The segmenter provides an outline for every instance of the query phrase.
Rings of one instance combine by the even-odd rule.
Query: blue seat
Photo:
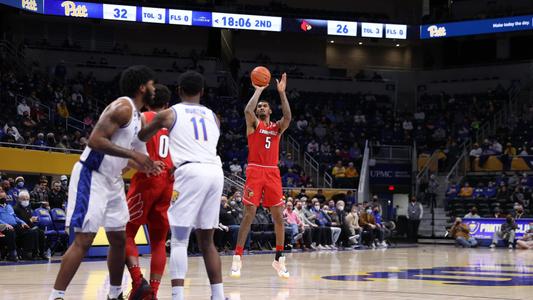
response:
[[[47,209],[43,208],[39,208],[34,210],[33,215],[34,216],[38,217],[36,224],[41,230],[43,230],[46,236],[57,235],[57,231],[56,231],[50,214]]]
[[[66,214],[64,210],[60,208],[55,208],[50,211],[51,218],[53,222],[54,227],[57,233],[57,239],[55,243],[52,248],[52,253],[53,253],[60,249],[62,253],[67,249],[68,243],[68,234],[65,227],[66,219]]]

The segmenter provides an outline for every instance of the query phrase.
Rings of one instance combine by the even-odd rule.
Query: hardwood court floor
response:
[[[284,280],[278,278],[270,265],[273,258],[271,254],[245,256],[241,280],[227,277],[231,262],[231,256],[222,256],[226,296],[233,300],[246,300],[275,299],[279,300],[346,299],[444,299],[448,300],[469,299],[533,299],[533,251],[509,251],[505,249],[460,249],[449,246],[422,246],[415,248],[401,248],[382,250],[296,253],[287,255],[288,266],[292,278]],[[46,299],[59,266],[57,263],[25,265],[0,265],[0,299]],[[106,264],[103,260],[83,263],[67,292],[67,299],[105,299],[107,284]],[[191,257],[189,261],[188,278],[186,282],[186,299],[209,299],[210,291],[201,257]],[[163,281],[160,291],[160,299],[171,299],[168,279]],[[142,267],[149,268],[149,260],[142,257]],[[129,291],[129,276],[125,275],[125,285]]]

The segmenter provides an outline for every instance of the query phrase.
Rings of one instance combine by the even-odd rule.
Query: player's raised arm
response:
[[[173,125],[175,121],[175,114],[174,109],[171,108],[164,110],[157,114],[152,121],[147,125],[139,132],[138,136],[141,141],[146,142],[161,129],[164,128],[171,130]]]
[[[247,104],[244,111],[246,120],[247,130],[250,129],[255,130],[257,126],[258,122],[258,120],[255,111],[257,107],[262,91],[268,87],[268,85],[262,87],[251,84],[255,87],[255,91],[253,95]]]
[[[286,73],[283,73],[281,79],[281,80],[276,79],[277,85],[277,89],[280,96],[283,116],[278,122],[278,123],[280,127],[280,133],[282,133],[289,127],[292,117],[292,115],[290,107],[287,96],[286,95],[286,87],[287,77]]]

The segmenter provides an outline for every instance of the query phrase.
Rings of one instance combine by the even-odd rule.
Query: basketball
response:
[[[269,70],[265,67],[261,66],[257,66],[259,67],[254,68],[252,72],[251,73],[251,80],[254,85],[259,86],[264,86],[268,85],[271,79],[271,74]]]

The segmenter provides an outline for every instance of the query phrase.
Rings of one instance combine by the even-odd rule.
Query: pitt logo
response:
[[[180,193],[179,191],[174,190],[172,194],[171,201],[173,203],[178,200]]]
[[[447,35],[446,28],[444,27],[439,27],[435,25],[434,25],[427,27],[427,31],[429,32],[430,37],[444,37]]]
[[[33,11],[37,11],[38,9],[36,0],[22,0],[21,5],[23,9],[25,9]]]
[[[86,5],[77,5],[72,1],[63,1],[61,5],[65,10],[65,16],[80,17],[88,17],[88,14]]]

